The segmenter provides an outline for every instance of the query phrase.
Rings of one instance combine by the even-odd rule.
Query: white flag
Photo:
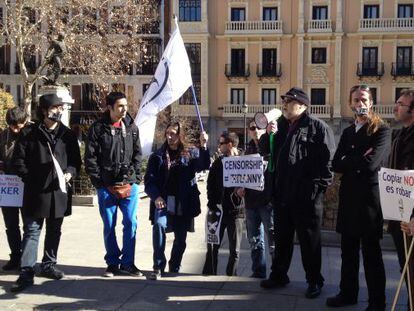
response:
[[[155,74],[147,90],[142,99],[139,110],[134,122],[138,126],[143,157],[149,155],[151,151],[154,136],[157,114],[166,107],[181,97],[184,93],[192,84],[191,69],[188,57],[178,26],[176,19],[176,28],[171,37],[166,47],[161,60],[157,67]]]

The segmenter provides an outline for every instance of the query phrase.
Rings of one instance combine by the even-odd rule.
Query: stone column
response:
[[[335,44],[335,67],[334,92],[334,99],[333,114],[333,118],[341,118],[341,70],[342,62],[341,64],[342,56],[342,35],[337,34],[339,35],[336,35]]]

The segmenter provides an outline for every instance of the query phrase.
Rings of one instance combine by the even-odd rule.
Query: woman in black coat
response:
[[[63,110],[63,105],[59,97],[54,94],[48,94],[40,97],[38,111],[39,123],[32,124],[23,129],[15,147],[12,160],[16,174],[24,181],[24,190],[22,211],[24,228],[20,274],[18,279],[11,289],[15,292],[20,291],[33,284],[34,268],[37,258],[39,236],[45,222],[46,230],[44,248],[44,253],[40,267],[40,276],[53,279],[59,279],[63,277],[64,273],[56,268],[57,253],[60,240],[63,217],[71,214],[71,189],[67,183],[79,172],[81,161],[80,153],[76,135],[68,128],[60,122]],[[59,181],[58,174],[59,166],[62,172],[61,184]],[[53,156],[58,164],[54,165]]]
[[[369,298],[369,307],[365,310],[385,310],[385,272],[380,245],[383,229],[383,219],[380,204],[378,178],[378,171],[386,159],[389,151],[390,135],[390,130],[384,123],[380,117],[372,111],[372,94],[367,86],[355,86],[350,90],[349,104],[351,109],[355,112],[356,118],[354,124],[345,129],[342,135],[332,163],[333,169],[336,173],[342,174],[339,192],[339,204],[337,222],[337,232],[341,234],[341,242],[342,260],[340,290],[338,295],[327,299],[327,305],[331,307],[338,307],[357,303],[358,293],[359,258],[360,244],[362,248],[362,253]]]

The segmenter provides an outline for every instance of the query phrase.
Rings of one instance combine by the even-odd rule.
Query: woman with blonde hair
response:
[[[339,294],[326,300],[326,304],[330,307],[340,307],[357,303],[359,286],[359,253],[361,247],[369,300],[369,304],[366,310],[384,310],[386,305],[385,298],[385,273],[380,244],[383,232],[383,219],[380,204],[378,180],[378,171],[387,158],[389,150],[390,138],[390,129],[373,109],[373,96],[368,86],[358,85],[351,88],[349,99],[349,106],[355,114],[355,122],[344,130],[332,163],[334,172],[342,174],[339,192],[339,202],[336,232],[341,233],[341,255],[342,259],[340,289]]]

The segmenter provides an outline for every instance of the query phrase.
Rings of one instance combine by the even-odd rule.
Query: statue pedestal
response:
[[[74,100],[71,96],[67,87],[63,86],[47,85],[43,85],[45,86],[41,86],[38,94],[38,98],[43,95],[50,94],[56,94],[61,100],[64,105],[64,108],[62,117],[61,122],[65,125],[69,127],[69,122],[70,112],[73,102],[74,104]]]

